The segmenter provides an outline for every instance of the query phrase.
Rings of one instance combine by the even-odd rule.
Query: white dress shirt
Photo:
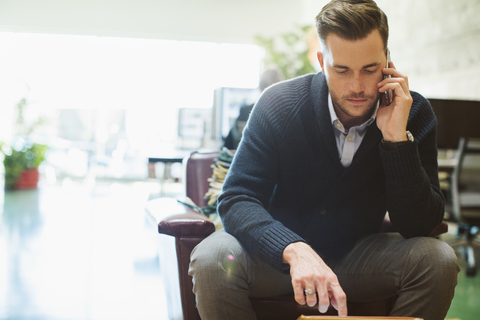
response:
[[[330,93],[328,95],[328,105],[336,140],[337,147],[340,161],[344,167],[348,167],[352,162],[354,156],[364,138],[368,126],[375,121],[377,111],[380,103],[378,102],[371,117],[361,125],[352,127],[347,132],[343,125],[339,120],[334,109],[332,99]]]

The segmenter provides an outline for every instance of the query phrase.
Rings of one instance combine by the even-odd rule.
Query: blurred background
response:
[[[168,319],[157,253],[157,233],[145,220],[143,209],[147,200],[169,195],[181,199],[184,195],[182,158],[194,150],[220,150],[242,107],[253,104],[261,93],[260,78],[266,70],[276,70],[282,80],[320,70],[315,56],[319,45],[313,28],[315,17],[328,0],[245,0],[241,1],[203,0],[199,1],[103,0],[1,0],[0,9],[0,158],[5,159],[5,167],[0,165],[0,175],[6,186],[0,195],[0,319]],[[397,0],[376,0],[389,18],[391,56],[395,66],[409,77],[410,88],[430,99],[480,102],[480,0],[433,1]],[[469,320],[480,314],[480,282],[476,278],[465,278],[464,290],[449,316]],[[28,176],[24,182],[12,181],[11,171],[18,175],[22,169],[37,169],[38,181],[31,187]],[[465,160],[474,178],[480,161],[477,155]]]
[[[88,175],[139,180],[145,177],[144,159],[169,149],[219,149],[242,105],[253,103],[259,94],[258,86],[261,73],[272,66],[278,68],[284,79],[319,70],[315,55],[319,45],[312,27],[315,16],[327,1],[212,1],[184,1],[174,4],[163,1],[83,1],[47,1],[39,2],[25,0],[0,2],[0,111],[0,141],[10,142],[18,135],[14,123],[16,104],[24,98],[27,102],[26,121],[43,120],[32,133],[35,141],[50,146],[42,173],[49,172],[49,178],[64,176],[84,177]],[[390,18],[390,49],[395,66],[409,76],[410,87],[429,98],[480,100],[478,11],[479,1],[463,0],[454,2],[377,1]]]

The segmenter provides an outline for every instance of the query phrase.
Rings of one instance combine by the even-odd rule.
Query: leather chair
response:
[[[175,241],[180,288],[181,302],[184,320],[200,320],[196,307],[195,297],[192,291],[192,278],[187,274],[190,260],[190,254],[193,248],[206,237],[215,231],[215,226],[209,219],[202,215],[170,198],[159,198],[148,202],[146,208],[147,213],[158,225],[159,233],[174,237]],[[212,175],[211,167],[219,152],[202,153],[193,152],[185,162],[186,172],[185,182],[186,186],[186,195],[198,206],[203,207],[207,205],[204,196],[209,187],[207,179]],[[264,299],[250,299],[258,319],[273,319],[277,320],[288,319],[295,319],[301,315],[319,315],[318,309],[300,305],[295,302],[293,295]],[[348,303],[349,315],[364,316],[383,316],[388,315],[394,304],[395,298],[367,303]],[[436,236],[447,231],[448,227],[446,223],[442,223],[431,236]],[[383,227],[382,232],[391,231],[390,222],[386,220]],[[331,307],[327,314],[336,314],[336,310]]]

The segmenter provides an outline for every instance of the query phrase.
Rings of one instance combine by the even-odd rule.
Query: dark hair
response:
[[[389,30],[387,18],[385,14],[377,5],[373,0],[333,0],[324,6],[320,13],[316,16],[316,26],[318,35],[324,47],[327,36],[332,33],[346,40],[357,40],[365,38],[375,29],[379,30],[381,36],[384,43],[384,47],[387,48]]]

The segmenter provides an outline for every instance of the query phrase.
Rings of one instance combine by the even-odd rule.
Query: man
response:
[[[330,305],[337,309],[340,316],[348,315],[346,301],[357,302],[376,301],[391,297],[397,297],[390,315],[422,317],[426,320],[443,320],[453,297],[458,268],[453,250],[443,242],[428,236],[443,220],[444,204],[438,183],[435,117],[426,99],[408,88],[408,79],[390,63],[387,69],[388,18],[371,0],[334,0],[325,6],[317,17],[317,29],[323,50],[317,54],[323,73],[301,77],[275,85],[264,92],[253,110],[220,197],[218,209],[226,231],[216,232],[195,248],[191,258],[190,273],[193,277],[198,309],[202,319],[255,319],[248,297],[270,297],[293,293],[298,304],[318,305],[319,312],[325,312]],[[398,233],[379,233],[386,211]],[[389,88],[393,93],[393,101],[388,105],[382,97]]]

